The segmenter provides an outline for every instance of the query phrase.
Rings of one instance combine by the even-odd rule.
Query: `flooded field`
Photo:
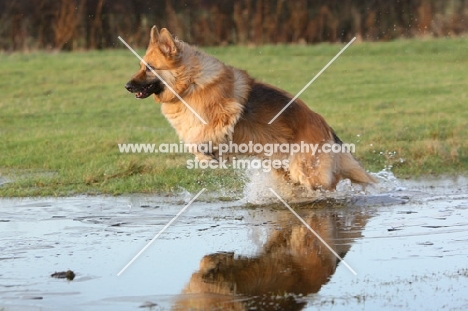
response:
[[[367,193],[341,189],[341,194],[322,197],[318,200],[287,201],[304,220],[345,262],[341,262],[325,245],[278,200],[273,196],[256,204],[248,204],[249,198],[233,202],[221,202],[201,196],[118,277],[119,272],[196,194],[186,194],[176,198],[141,196],[122,197],[82,196],[66,198],[14,199],[0,199],[0,310],[306,310],[464,310],[468,309],[468,178],[460,177],[418,181],[390,181]],[[73,280],[51,277],[53,273],[71,270],[76,274]],[[255,191],[252,183],[249,196]]]

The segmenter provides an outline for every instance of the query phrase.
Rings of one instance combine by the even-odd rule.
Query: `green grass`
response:
[[[123,194],[128,193],[175,193],[183,190],[196,191],[202,187],[234,194],[242,189],[243,179],[238,172],[222,170],[186,170],[186,161],[193,156],[186,154],[120,154],[117,143],[179,143],[174,131],[161,114],[159,105],[151,99],[137,100],[122,87],[138,67],[138,60],[127,50],[100,51],[50,54],[42,53],[0,55],[0,71],[3,77],[0,86],[0,179],[12,181],[0,187],[0,196],[69,195],[87,193]],[[356,156],[367,169],[376,172],[388,167],[399,177],[435,174],[459,174],[468,171],[468,108],[468,39],[441,39],[424,41],[406,40],[384,43],[354,43],[300,96],[312,109],[325,117],[343,141],[356,144]],[[314,46],[279,46],[206,48],[207,52],[231,65],[248,70],[252,76],[296,94],[343,46],[322,44]]]

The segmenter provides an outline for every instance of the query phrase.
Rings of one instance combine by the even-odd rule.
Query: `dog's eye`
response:
[[[149,65],[147,66],[146,67],[146,72],[151,72],[153,69],[154,71],[154,67]]]

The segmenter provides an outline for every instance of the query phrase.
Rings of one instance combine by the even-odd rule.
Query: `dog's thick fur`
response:
[[[228,66],[216,59],[181,41],[176,39],[164,27],[160,32],[155,26],[151,30],[150,42],[144,60],[166,82],[161,82],[143,62],[141,68],[125,86],[140,99],[154,94],[155,100],[162,103],[162,112],[185,143],[196,144],[203,144],[211,141],[214,146],[231,141],[236,144],[294,144],[338,144],[342,143],[331,128],[320,115],[310,110],[300,99],[296,99],[270,126],[268,122],[294,97],[284,91],[272,86],[255,80],[244,71]],[[289,160],[288,170],[278,169],[277,173],[292,182],[300,184],[310,189],[333,190],[340,179],[348,178],[353,182],[363,184],[375,183],[375,179],[366,172],[350,153],[298,153],[293,155],[285,154],[274,154],[272,158]],[[173,91],[192,107],[208,124],[203,124],[195,114],[189,110]],[[217,155],[213,153],[210,157],[216,159]],[[205,155],[197,154],[199,158]]]

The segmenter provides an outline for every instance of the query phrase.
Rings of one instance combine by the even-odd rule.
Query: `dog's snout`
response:
[[[130,80],[127,84],[126,82],[125,88],[130,92],[133,92],[134,90],[134,86]]]

